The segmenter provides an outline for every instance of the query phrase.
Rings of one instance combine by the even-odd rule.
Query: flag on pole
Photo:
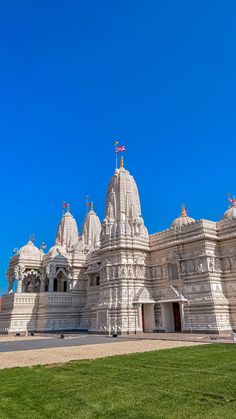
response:
[[[126,151],[125,146],[121,145],[122,146],[116,146],[116,153],[125,152]]]
[[[234,195],[231,199],[231,194],[229,193],[227,193],[228,201],[229,203],[233,203],[235,198]]]
[[[64,201],[62,201],[62,207],[63,209],[66,208],[68,209],[69,207],[69,203],[67,203]]]
[[[85,198],[85,203],[86,207],[89,207],[89,196],[86,195],[84,198]]]

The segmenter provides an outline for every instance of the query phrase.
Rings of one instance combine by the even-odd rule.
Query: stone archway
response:
[[[67,292],[67,285],[68,279],[63,270],[60,270],[55,278],[54,277],[53,290],[55,292]]]
[[[137,304],[138,316],[138,320],[139,328],[144,332],[153,332],[155,329],[155,319],[154,306],[155,302],[151,295],[149,290],[145,287],[141,287],[138,291],[135,296],[133,302],[133,304]]]

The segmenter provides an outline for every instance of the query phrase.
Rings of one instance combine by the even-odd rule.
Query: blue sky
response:
[[[104,217],[106,187],[114,169],[113,139],[117,139],[126,146],[125,165],[135,177],[139,188],[144,219],[150,233],[167,228],[180,211],[181,203],[186,202],[191,217],[218,220],[227,207],[226,192],[236,193],[235,177],[236,125],[236,6],[234,1],[200,0],[196,2],[167,0],[74,1],[23,1],[0,0],[0,133],[1,143],[0,166],[1,205],[0,266],[0,293],[6,290],[5,273],[13,248],[22,246],[28,239],[30,234],[35,233],[37,246],[44,240],[49,248],[53,243],[58,222],[61,215],[61,201],[65,200],[71,203],[71,211],[78,221],[80,229],[85,214],[84,195],[89,195],[99,216]]]

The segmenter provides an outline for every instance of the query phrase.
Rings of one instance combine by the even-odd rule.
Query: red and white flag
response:
[[[62,208],[68,208],[69,206],[69,204],[64,201],[62,203]]]
[[[116,153],[125,152],[126,151],[125,146],[121,145],[122,146],[116,146]]]

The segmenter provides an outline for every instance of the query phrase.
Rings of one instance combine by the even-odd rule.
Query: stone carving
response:
[[[199,272],[203,272],[203,264],[201,259],[198,259],[197,262],[197,271]]]
[[[230,260],[232,268],[233,269],[235,269],[236,267],[236,256],[235,255],[231,257]]]
[[[134,277],[134,273],[133,266],[132,265],[128,265],[128,276],[129,278],[133,278]]]
[[[215,262],[213,257],[209,257],[211,258],[208,258],[208,265],[209,271],[214,271],[215,269]]]
[[[46,273],[49,279],[54,279],[56,276],[56,264],[54,263],[52,263],[46,267]]]
[[[14,275],[17,280],[23,279],[25,270],[22,266],[18,265],[14,268]]]
[[[229,271],[231,268],[230,258],[226,257],[224,259],[224,267],[226,271]]]
[[[220,271],[221,269],[221,262],[220,258],[215,258],[215,267],[216,271]]]
[[[181,273],[183,274],[187,273],[186,272],[185,262],[183,261],[181,261],[180,264]]]

